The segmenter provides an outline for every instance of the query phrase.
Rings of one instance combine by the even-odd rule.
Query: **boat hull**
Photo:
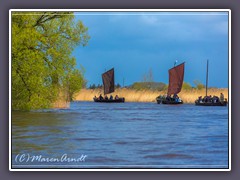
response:
[[[219,102],[214,102],[216,103],[210,102],[201,102],[195,101],[195,105],[198,106],[226,106],[227,105],[227,101]]]
[[[156,98],[157,104],[165,104],[174,105],[183,104],[183,103],[182,99],[181,101],[170,100],[169,102],[169,100],[157,98],[157,100]]]
[[[125,102],[125,98],[118,98],[120,99],[116,99],[110,100],[111,99],[105,100],[106,99],[101,100],[97,99],[94,99],[93,98],[94,102],[103,103],[124,103]]]
[[[183,104],[183,101],[178,102],[174,101],[162,101],[162,104],[166,104],[173,105]]]

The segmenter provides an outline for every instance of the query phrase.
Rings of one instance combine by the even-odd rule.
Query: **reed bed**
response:
[[[51,108],[56,109],[66,109],[70,108],[70,102],[68,102],[63,100],[59,100],[55,102],[51,105]]]
[[[62,109],[66,109],[70,108],[70,102],[67,92],[63,91],[59,92],[59,95],[57,100],[51,104],[51,108]]]
[[[196,99],[200,96],[204,97],[206,93],[205,89],[200,90],[194,89],[190,90],[184,90],[179,93],[179,97],[185,102],[183,103],[194,103]],[[226,88],[222,89],[213,88],[209,89],[208,90],[208,95],[210,95],[215,96],[213,95],[220,97],[220,93],[223,93],[224,95],[224,99],[225,97],[228,101],[228,89]]]
[[[136,90],[130,89],[123,88],[119,89],[116,89],[114,93],[112,93],[113,97],[117,95],[120,97],[125,97],[125,101],[128,102],[154,102],[156,101],[156,97],[160,95],[164,95],[168,92],[166,91],[161,91],[141,90]],[[205,89],[200,90],[194,89],[190,89],[192,90],[183,90],[178,94],[180,98],[185,102],[183,103],[194,103],[196,99],[200,96],[205,96]],[[81,91],[75,94],[75,100],[78,101],[93,101],[93,98],[96,94],[97,98],[100,94],[104,95],[103,90],[99,89],[93,89],[95,90],[89,89],[82,89]],[[222,89],[212,88],[208,90],[208,95],[212,95],[220,96],[220,92],[224,94],[224,97],[228,99],[228,89],[226,88]]]

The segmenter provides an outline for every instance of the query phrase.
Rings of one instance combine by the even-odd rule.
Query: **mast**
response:
[[[177,59],[174,63],[174,68],[177,62]]]
[[[208,84],[208,59],[207,61],[207,65],[206,78],[206,95],[207,97]]]

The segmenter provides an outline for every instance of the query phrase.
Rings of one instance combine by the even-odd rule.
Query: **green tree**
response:
[[[191,83],[183,82],[182,89],[187,90],[191,90],[192,88],[193,87],[189,84]]]
[[[141,82],[136,82],[132,85],[131,89],[132,88],[136,90],[140,90],[145,88],[144,87]]]
[[[93,84],[89,86],[89,89],[95,89],[97,87],[95,86],[97,85]]]
[[[68,93],[68,99],[66,100],[70,101],[74,100],[74,97],[75,93],[79,91],[84,84],[84,80],[82,72],[81,72],[77,69],[73,70],[71,73],[70,72],[66,78],[65,83],[67,83],[63,86],[66,88],[67,95]]]
[[[73,13],[69,12],[12,12],[12,26],[11,30],[12,34],[12,46],[11,50],[12,54],[12,105],[13,109],[30,109],[47,108],[58,98],[59,94],[67,88],[76,91],[76,89],[80,89],[84,81],[82,73],[76,71],[76,60],[71,54],[75,47],[79,45],[86,46],[89,39],[88,30],[81,21],[75,21]],[[74,78],[77,83],[75,86],[69,78]],[[71,94],[67,96],[71,99]]]
[[[158,82],[136,82],[134,83],[129,87],[136,90],[155,90],[153,91],[157,90],[160,91],[164,89],[166,85],[164,83]]]
[[[203,84],[198,80],[194,80],[194,83],[197,89],[200,90],[204,88],[205,88],[204,84]]]
[[[118,82],[116,85],[115,83],[115,88],[121,88],[121,86]]]

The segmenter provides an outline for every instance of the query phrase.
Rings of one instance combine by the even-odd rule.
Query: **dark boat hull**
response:
[[[174,105],[183,104],[183,101],[182,100],[180,101],[171,100],[171,101],[164,99],[158,99],[157,97],[156,102],[157,100],[157,104],[162,104],[160,103],[165,104]]]
[[[195,105],[198,106],[226,106],[227,105],[227,101],[219,102],[214,102],[216,103],[210,102],[199,102],[195,101]]]
[[[173,105],[183,104],[183,101],[178,102],[174,101],[162,101],[162,104],[166,104]]]
[[[106,103],[124,103],[125,102],[125,98],[118,98],[120,99],[116,99],[110,100],[111,99],[105,100],[106,99],[101,100],[97,99],[92,99],[95,101],[93,102]]]

